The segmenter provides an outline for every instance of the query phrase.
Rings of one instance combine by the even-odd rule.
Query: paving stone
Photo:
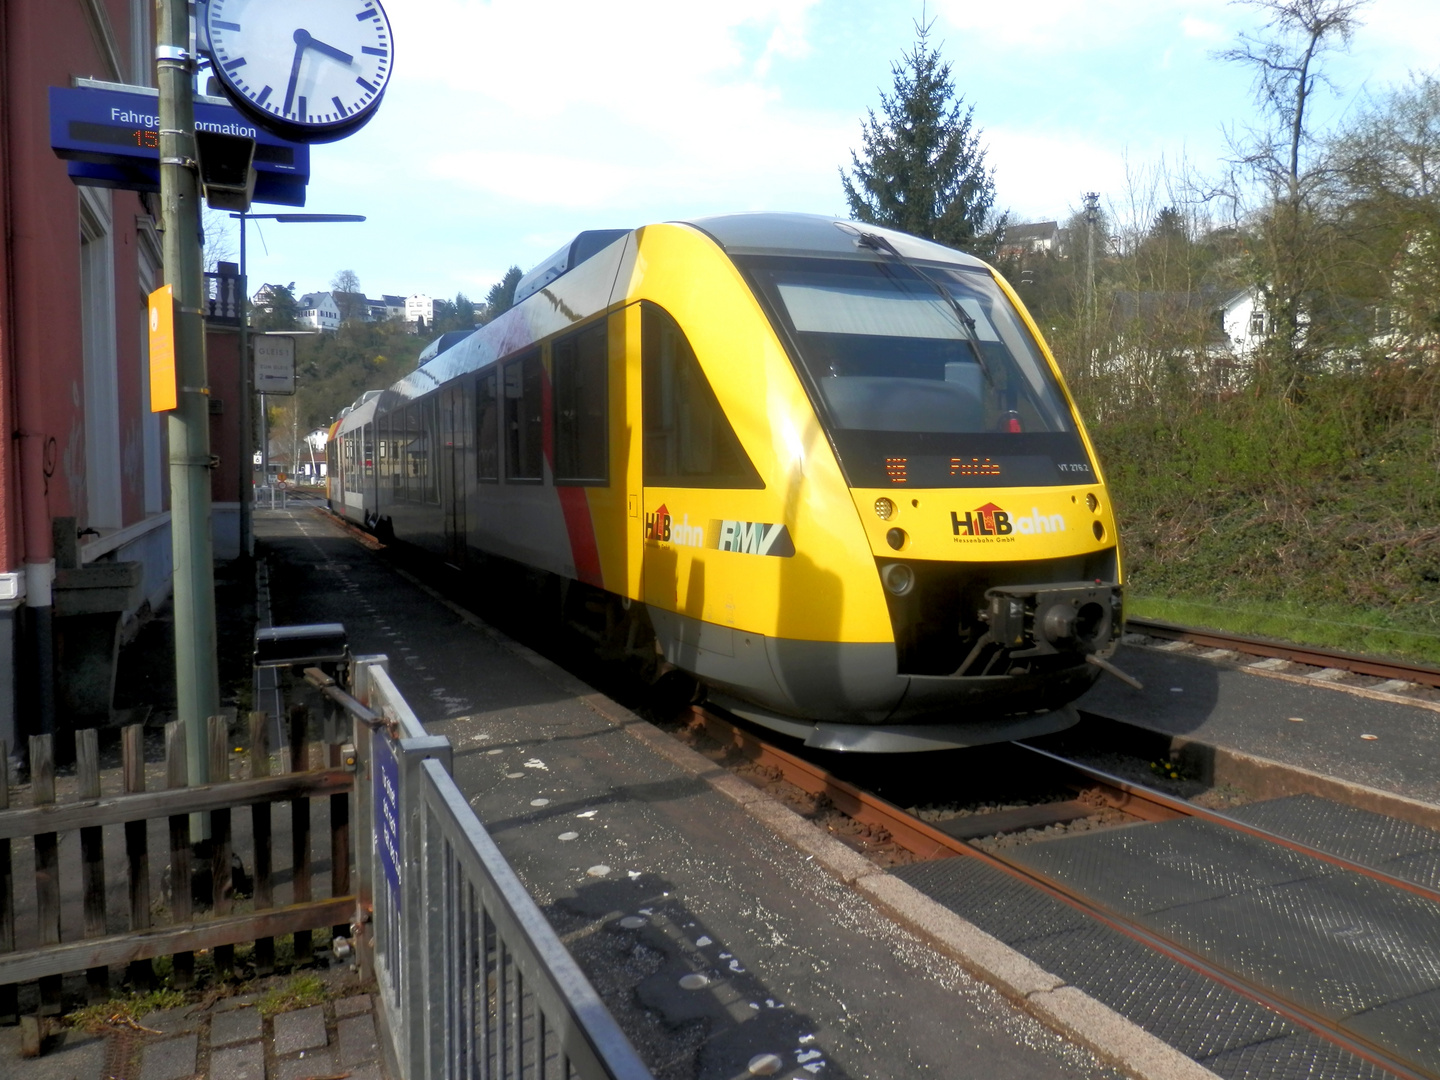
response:
[[[284,1056],[299,1051],[323,1047],[327,1044],[323,1006],[313,1006],[308,1008],[276,1015],[273,1019],[274,1035],[274,1051],[277,1056]]]
[[[380,1055],[373,1016],[367,1013],[339,1020],[337,1027],[338,1059],[342,1065],[350,1065],[377,1060]]]
[[[300,1056],[277,1061],[271,1080],[304,1080],[309,1077],[322,1076],[334,1076],[338,1071],[334,1054],[327,1050],[319,1051],[302,1051]],[[218,1076],[213,1080],[219,1080]]]
[[[213,1050],[211,1055],[209,1073],[212,1080],[265,1080],[265,1058],[263,1042],[254,1041]]]
[[[194,1005],[150,1012],[138,1021],[142,1026],[156,1030],[165,1035],[177,1035],[197,1031],[199,1026],[199,1011]]]
[[[7,1080],[103,1080],[106,1048],[105,1040],[71,1031],[63,1033],[55,1043],[48,1042],[44,1057],[23,1060],[19,1055],[19,1027],[8,1029],[7,1034],[13,1032],[13,1038],[0,1039],[0,1051],[3,1055]]]
[[[262,1017],[255,1007],[231,1010],[215,1015],[212,1020],[209,1041],[212,1048],[260,1038],[262,1033]]]
[[[378,1062],[369,1064],[350,1066],[346,1068],[350,1075],[348,1080],[386,1080]]]
[[[254,1005],[262,995],[255,993],[251,993],[224,998],[217,1002],[213,1008],[214,1013],[221,1013]]]
[[[188,1034],[177,1038],[153,1042],[145,1047],[141,1065],[140,1080],[178,1080],[195,1075],[196,1066],[198,1035]]]
[[[373,1005],[371,994],[361,994],[343,998],[334,1002],[334,1013],[337,1019],[359,1013],[372,1011]]]

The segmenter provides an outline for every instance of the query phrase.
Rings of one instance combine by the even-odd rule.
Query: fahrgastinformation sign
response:
[[[261,394],[276,395],[293,395],[295,391],[295,339],[289,336],[269,334],[253,337],[253,359],[255,390]]]
[[[155,89],[83,80],[77,87],[52,87],[49,91],[51,145],[56,155],[65,160],[70,177],[75,184],[154,192],[159,192],[159,116],[158,93]],[[257,175],[253,201],[304,207],[310,170],[310,147],[258,128],[227,103],[202,99],[195,102],[196,128],[203,131],[255,139],[253,166]]]

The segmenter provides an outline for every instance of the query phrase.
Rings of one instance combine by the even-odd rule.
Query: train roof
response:
[[[825,216],[798,213],[752,212],[694,218],[681,221],[707,234],[729,255],[789,255],[860,258],[872,261],[877,258],[875,251],[858,247],[856,241],[861,230],[882,236],[906,257],[924,261],[956,264],[979,268],[985,265],[981,260],[952,248],[889,228]]]

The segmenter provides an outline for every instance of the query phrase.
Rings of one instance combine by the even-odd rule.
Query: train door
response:
[[[465,486],[467,450],[469,442],[468,401],[461,383],[456,382],[442,389],[440,402],[441,422],[440,480],[443,509],[445,544],[448,560],[455,566],[462,566],[465,560],[467,527]]]

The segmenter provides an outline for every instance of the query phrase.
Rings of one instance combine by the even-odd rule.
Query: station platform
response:
[[[674,741],[449,603],[314,511],[296,506],[255,516],[267,566],[273,623],[342,621],[356,653],[387,653],[393,679],[431,733],[448,736],[454,747],[454,778],[657,1078],[864,1077],[1108,1078],[1131,1075],[1055,1032],[878,910],[867,895],[826,870],[703,775],[682,767],[660,743]]]
[[[1140,692],[1106,675],[1076,704],[1083,711],[1154,731],[1232,750],[1423,802],[1440,805],[1440,707],[1433,702],[1401,703],[1350,693],[1343,682],[1274,677],[1244,663],[1211,660],[1197,654],[1122,644],[1112,662],[1144,683]]]

